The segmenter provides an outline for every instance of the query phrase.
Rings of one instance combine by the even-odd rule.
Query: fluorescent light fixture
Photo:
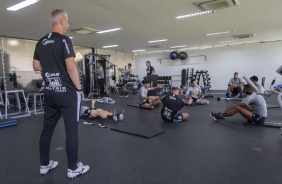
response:
[[[41,0],[26,0],[22,2],[8,8],[7,9],[7,10],[12,11],[16,11],[23,8],[38,2]]]
[[[141,50],[134,50],[131,52],[142,52],[147,50],[143,49]]]
[[[168,41],[168,39],[164,39],[160,40],[148,41],[148,43],[162,42]]]
[[[205,35],[207,36],[211,36],[218,35],[232,33],[236,31],[224,31],[224,32],[210,33]]]
[[[107,46],[102,46],[102,48],[107,48],[116,47],[120,45],[109,45]]]
[[[228,43],[239,42],[241,40],[237,39],[236,40],[222,41],[219,43]]]
[[[169,48],[180,48],[187,47],[187,45],[182,45],[180,46],[173,46]]]
[[[174,17],[175,19],[179,19],[192,17],[202,15],[213,13],[215,13],[215,11],[213,10],[208,10],[210,11],[206,11],[198,13],[184,15],[180,16]]]
[[[111,29],[102,31],[98,31],[97,34],[106,33],[120,30],[123,28],[113,28],[115,29]]]

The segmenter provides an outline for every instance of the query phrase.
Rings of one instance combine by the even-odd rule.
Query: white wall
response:
[[[188,55],[192,56],[201,55],[206,55],[208,61],[205,61],[204,57],[188,57],[186,61],[177,60],[163,59],[160,63],[157,59],[165,58],[169,58],[169,53],[140,54],[136,56],[136,72],[142,80],[146,73],[146,67],[145,62],[149,59],[155,68],[158,75],[162,76],[173,75],[181,75],[181,69],[192,68],[196,70],[208,70],[211,80],[211,89],[216,90],[226,90],[228,80],[233,77],[233,72],[238,72],[240,77],[245,76],[251,77],[253,75],[257,75],[259,79],[259,83],[261,83],[261,78],[266,77],[265,87],[268,91],[271,82],[274,77],[276,77],[276,84],[282,84],[282,76],[275,72],[282,64],[282,42],[274,42],[272,43],[261,43],[215,48],[200,50],[187,51]]]

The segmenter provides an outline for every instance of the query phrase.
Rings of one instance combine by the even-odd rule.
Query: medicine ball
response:
[[[179,56],[177,52],[176,51],[172,51],[170,54],[170,59],[172,60],[176,60]]]
[[[186,60],[188,56],[186,52],[180,52],[179,55],[179,59],[182,60]]]

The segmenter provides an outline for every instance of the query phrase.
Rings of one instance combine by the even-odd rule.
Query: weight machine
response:
[[[84,68],[85,79],[84,82],[84,93],[89,97],[87,98],[92,98],[93,96],[98,95],[97,80],[96,76],[94,75],[93,70],[96,70],[96,63],[99,62],[100,62],[104,70],[104,77],[106,86],[108,90],[108,94],[106,95],[110,96],[110,76],[109,69],[112,69],[113,67],[114,73],[114,77],[115,75],[115,69],[116,65],[112,64],[114,63],[109,62],[109,58],[112,56],[108,54],[107,55],[103,54],[90,53],[85,55]]]
[[[25,95],[23,90],[16,89],[17,87],[17,77],[15,72],[9,74],[9,77],[6,77],[6,69],[4,57],[4,53],[3,49],[0,49],[1,71],[2,74],[0,78],[1,78],[2,83],[0,93],[0,105],[4,105],[5,107],[5,118],[7,119],[9,115],[9,117],[14,118],[30,116],[30,111],[28,107],[28,103]],[[10,94],[14,94],[15,96],[15,103],[17,104],[18,112],[9,112],[8,114],[9,102],[8,95]],[[13,83],[15,90],[7,90],[7,79],[10,79],[8,80],[13,81]],[[20,94],[22,94],[26,108],[25,112],[22,112],[21,109]],[[2,116],[0,111],[0,117],[2,120]],[[3,93],[4,95],[4,100],[3,98]]]
[[[252,87],[257,94],[264,96],[270,96],[272,92],[273,93],[277,93],[278,94],[277,99],[281,109],[282,107],[282,88],[279,86],[274,87],[276,88],[271,88],[271,93],[260,93],[257,87],[245,76],[241,77]],[[280,132],[282,136],[282,122],[264,122],[264,124],[256,124],[244,123],[247,125],[263,126],[276,128],[280,128]],[[281,75],[282,75],[282,66],[275,71]],[[275,80],[272,81],[272,87],[275,82]]]

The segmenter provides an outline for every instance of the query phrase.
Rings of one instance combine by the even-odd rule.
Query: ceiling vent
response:
[[[101,31],[96,29],[85,27],[81,27],[83,28],[74,29],[76,30],[72,30],[70,31],[76,33],[81,34],[91,34]]]
[[[221,9],[228,8],[235,6],[240,5],[238,1],[239,0],[209,0],[209,1],[194,3],[196,2],[192,3],[197,6],[199,8],[204,11],[211,10],[217,10]]]
[[[231,36],[235,39],[242,39],[251,38],[255,36],[253,33],[248,34],[236,35]]]
[[[151,45],[146,47],[153,48],[162,48],[166,46],[162,45],[158,44],[160,45]]]

